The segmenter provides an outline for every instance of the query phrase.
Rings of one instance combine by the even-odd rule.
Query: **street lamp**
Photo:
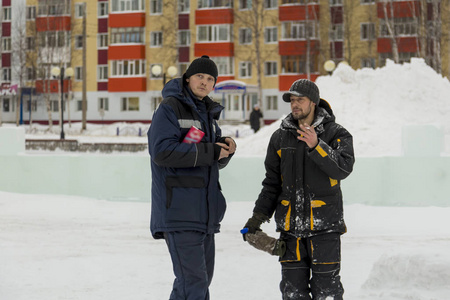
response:
[[[335,62],[331,60],[327,60],[324,64],[324,68],[326,72],[327,71],[330,76],[334,70],[336,66]]]
[[[167,72],[162,72],[162,67],[159,65],[155,65],[151,68],[151,72],[154,76],[158,77],[162,74],[163,74],[163,85],[167,84],[166,83],[166,73],[171,78],[173,78],[178,72],[177,68],[174,66],[172,66],[168,67]]]
[[[53,67],[51,71],[51,75],[55,78],[59,77],[60,81],[61,97],[61,130],[60,139],[63,140],[65,139],[64,128],[63,129],[64,123],[64,119],[63,115],[64,109],[64,81],[65,75],[69,80],[74,74],[74,69],[70,67],[66,69],[57,67]]]

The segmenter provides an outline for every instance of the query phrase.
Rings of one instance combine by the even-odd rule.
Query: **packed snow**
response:
[[[169,298],[173,277],[169,255],[164,241],[152,239],[148,228],[150,204],[145,202],[110,201],[62,195],[30,195],[0,192],[0,300],[61,299],[157,300]],[[344,298],[352,300],[410,299],[415,300],[449,299],[450,291],[450,207],[375,207],[358,204],[346,205],[344,210],[348,231],[342,238],[342,280],[345,291]],[[384,68],[355,70],[341,64],[331,76],[319,77],[317,81],[322,97],[329,101],[337,117],[337,121],[353,134],[357,156],[398,156],[402,154],[401,135],[403,125],[436,125],[446,137],[442,155],[450,154],[450,82],[430,69],[422,60],[414,59],[409,64],[397,65],[390,62]],[[251,214],[253,202],[242,200],[229,202],[220,234],[216,234],[216,268],[211,290],[211,299],[221,300],[238,299],[282,299],[278,287],[280,279],[280,267],[276,258],[252,248],[243,241],[239,231]],[[75,138],[83,142],[146,142],[147,124],[88,125],[88,130],[80,135],[80,123],[65,126],[66,138]],[[231,134],[239,131],[237,156],[264,156],[271,133],[280,126],[278,121],[253,134],[247,125],[223,125],[223,131]],[[59,138],[59,129],[56,125],[52,130],[35,124],[32,129],[27,128],[27,138]],[[269,235],[276,236],[272,222],[262,227]],[[244,183],[235,189],[246,189]],[[121,129],[121,135],[117,136],[117,128]]]

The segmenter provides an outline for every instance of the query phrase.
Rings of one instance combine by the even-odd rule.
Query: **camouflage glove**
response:
[[[270,221],[268,217],[261,213],[254,212],[252,217],[248,219],[247,223],[244,225],[244,229],[248,229],[246,230],[242,230],[243,236],[244,241],[246,241],[246,234],[251,233],[249,234],[254,234],[258,231],[261,231],[260,227],[263,222]]]
[[[246,239],[249,244],[257,249],[268,253],[272,255],[282,257],[285,253],[286,249],[286,245],[284,241],[268,236],[267,234],[261,231],[257,231],[255,234],[249,233],[246,234]]]

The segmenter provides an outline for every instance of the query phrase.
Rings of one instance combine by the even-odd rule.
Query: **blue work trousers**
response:
[[[213,278],[215,255],[215,247],[214,234],[208,234],[196,231],[179,231],[175,232],[168,232],[164,235],[171,256],[175,278],[172,292],[170,296],[170,300],[209,300],[209,287]]]

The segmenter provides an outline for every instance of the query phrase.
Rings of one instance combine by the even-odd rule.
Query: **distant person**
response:
[[[252,111],[250,114],[250,125],[252,129],[253,129],[255,133],[260,129],[261,123],[263,116],[262,112],[260,110],[259,105],[255,104]]]
[[[315,83],[304,78],[294,82],[290,88],[283,96],[284,101],[290,103],[291,113],[283,120],[279,129],[273,133],[268,146],[265,162],[266,176],[262,183],[263,187],[253,210],[253,215],[244,226],[249,232],[243,236],[247,241],[257,248],[278,256],[281,264],[282,276],[280,287],[283,299],[343,299],[344,290],[340,278],[341,244],[339,236],[347,231],[343,216],[343,202],[340,184],[352,171],[354,163],[353,137],[347,130],[335,122],[335,117],[329,103],[319,97],[319,90]],[[260,225],[270,219],[275,214],[276,230],[281,233],[278,242],[271,242],[261,230]],[[268,245],[260,245],[264,241]]]
[[[162,91],[163,100],[154,114],[148,134],[148,142],[151,159],[152,187],[152,200],[150,229],[154,239],[165,239],[172,261],[175,278],[170,299],[179,300],[209,299],[209,287],[213,278],[215,255],[215,245],[214,234],[219,232],[220,224],[225,212],[226,204],[219,182],[219,169],[226,166],[237,148],[233,139],[221,136],[221,130],[217,123],[223,107],[210,99],[208,95],[213,89],[217,81],[218,71],[216,64],[206,55],[192,61],[182,78],[173,79],[166,84]]]

